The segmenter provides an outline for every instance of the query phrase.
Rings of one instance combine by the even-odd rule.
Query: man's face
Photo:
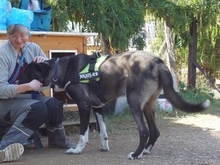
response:
[[[20,33],[16,32],[12,34],[9,36],[9,39],[11,43],[14,47],[15,49],[19,50],[24,47],[29,38],[28,33]]]

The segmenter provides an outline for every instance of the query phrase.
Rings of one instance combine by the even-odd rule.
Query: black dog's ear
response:
[[[44,79],[48,77],[51,69],[51,66],[49,64],[45,63],[38,63],[38,65],[40,68],[39,72],[41,73]],[[37,69],[39,69],[38,67]]]
[[[37,65],[38,64],[34,62],[30,62],[32,63],[28,64],[23,73],[28,74],[28,76],[30,72],[32,72],[36,71]]]
[[[33,73],[36,73],[38,65],[37,67],[37,63],[33,62],[29,63],[31,64],[28,64],[24,71],[22,73],[20,77],[19,78],[18,84],[28,83],[29,82],[35,78],[32,78]]]

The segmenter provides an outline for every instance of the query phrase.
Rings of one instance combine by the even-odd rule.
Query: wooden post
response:
[[[197,45],[197,21],[195,20],[193,20],[192,24],[191,22],[190,30],[190,34],[192,37],[192,41],[189,45],[189,51],[188,68],[188,85],[191,89],[195,88],[196,80],[196,65],[195,67],[194,62],[196,62]]]

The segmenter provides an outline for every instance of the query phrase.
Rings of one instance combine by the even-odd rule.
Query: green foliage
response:
[[[63,31],[67,30],[67,24],[70,20],[74,26],[73,22],[78,24],[83,32],[95,32],[99,33],[104,40],[110,40],[111,45],[114,49],[123,50],[127,49],[129,39],[134,36],[138,35],[140,36],[134,39],[134,43],[138,45],[142,49],[145,37],[142,32],[141,36],[139,35],[144,25],[144,18],[146,10],[144,1],[133,0],[127,1],[122,0],[118,1],[106,0],[107,1],[99,0],[63,0],[52,0],[48,3],[53,7],[53,30],[59,31]],[[73,29],[77,27],[73,27]]]
[[[183,82],[179,82],[179,93],[183,99],[184,99],[189,102],[194,103],[199,103],[205,100],[210,100],[211,103],[209,108],[205,111],[201,113],[208,114],[219,114],[220,110],[219,109],[220,103],[218,98],[220,97],[215,96],[214,91],[213,89],[208,86],[205,86],[204,83],[204,80],[200,79],[200,81],[198,84],[202,84],[203,84],[203,86],[201,85],[200,86],[199,88],[193,90],[187,87]],[[171,113],[167,114],[163,114],[164,116],[169,117],[177,117],[189,115],[193,115],[192,114],[184,112],[174,109],[175,110]]]
[[[12,7],[14,7],[19,8],[20,4],[20,0],[9,0],[11,3]]]
[[[220,103],[219,99],[214,99],[213,101],[212,99],[211,105],[209,109],[208,113],[213,114],[219,113],[218,114],[220,113],[220,108],[219,110],[220,104]]]
[[[136,0],[124,1],[112,1],[110,0],[101,2],[96,0],[92,5],[84,6],[86,18],[87,22],[83,25],[88,29],[92,31],[97,32],[101,34],[103,39],[109,39],[113,48],[123,51],[128,47],[128,41],[132,36],[137,35],[141,32],[145,22],[144,23],[145,10],[144,6],[140,4],[140,2]],[[144,40],[145,38],[142,36],[138,38],[138,41],[134,40],[137,44],[143,44],[143,42],[140,42],[140,39]],[[139,47],[143,47],[142,45]]]
[[[164,26],[164,22],[163,21],[158,19],[159,20],[153,20],[155,21],[156,21],[157,37],[152,41],[150,45],[150,49],[154,52],[156,52],[160,50],[162,45],[165,40]],[[164,52],[166,47],[164,47],[162,52]],[[146,20],[148,23],[148,19],[147,17]],[[149,20],[151,22],[152,20]],[[159,56],[161,56],[160,54]]]
[[[210,25],[210,27],[205,29],[205,31],[201,26],[199,30],[198,45],[198,59],[200,64],[208,75],[213,78],[218,77],[219,77],[220,65],[219,66],[220,60],[220,48],[219,50],[220,42],[220,24],[216,24],[214,25]],[[219,22],[220,20],[220,19],[218,20]]]
[[[143,32],[139,32],[141,33],[135,35],[132,37],[132,41],[133,43],[131,44],[136,45],[136,49],[139,50],[143,50],[146,45],[145,42],[146,37],[147,39],[146,33],[144,30]]]
[[[213,92],[210,92],[210,89],[206,88],[202,88],[194,89],[193,90],[186,86],[185,83],[180,81],[179,84],[179,90],[180,94],[184,99],[193,103],[198,103],[208,99],[208,100],[212,100],[214,99],[214,95]]]
[[[67,13],[68,9],[66,3],[67,3],[66,0],[50,0],[52,1],[48,1],[48,5],[49,5],[53,8],[52,13],[52,31],[67,31],[68,27],[67,28],[68,22],[68,11]]]
[[[220,52],[219,48],[220,40],[220,11],[219,0],[185,0],[181,1],[165,0],[164,1],[158,0],[148,0],[148,13],[153,14],[157,18],[164,20],[166,19],[166,16],[169,16],[171,20],[173,32],[175,37],[175,51],[177,62],[177,68],[185,67],[187,65],[188,57],[188,47],[192,40],[190,33],[190,26],[192,21],[195,20],[197,21],[198,44],[197,45],[197,61],[202,67],[205,71],[208,76],[212,78],[219,77],[220,71],[220,64],[219,66],[220,58],[219,54]]]

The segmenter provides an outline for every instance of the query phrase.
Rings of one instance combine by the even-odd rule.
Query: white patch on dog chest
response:
[[[56,84],[54,90],[56,92],[60,92],[65,91],[65,88],[59,88]]]

